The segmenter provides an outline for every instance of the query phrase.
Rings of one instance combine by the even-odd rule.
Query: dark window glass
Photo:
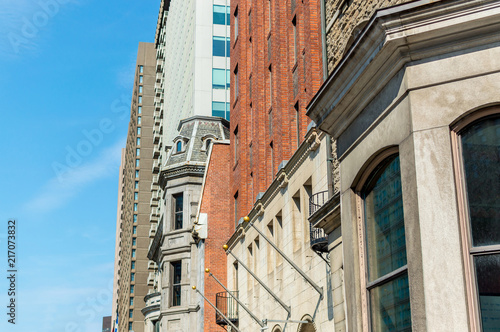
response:
[[[213,10],[213,24],[227,25],[226,24],[226,17],[227,15],[226,6],[216,5],[214,5]]]
[[[182,229],[183,227],[183,193],[173,195],[174,201],[174,216],[175,222],[174,229]]]
[[[226,37],[226,57],[229,57],[230,55],[230,38],[228,37]]]
[[[474,261],[477,278],[477,283],[479,300],[481,315],[482,330],[485,332],[494,331],[498,331],[499,327],[500,317],[500,254],[493,254],[491,255],[480,255],[474,257]]]
[[[212,77],[213,85],[213,89],[226,89],[226,78],[227,74],[225,69],[220,69],[214,68],[213,70]]]
[[[372,281],[405,265],[407,261],[406,258],[406,251],[403,208],[399,161],[399,157],[397,156],[375,173],[377,177],[376,181],[371,181],[374,185],[365,197],[365,209],[368,257],[369,280]]]
[[[473,246],[485,246],[489,245],[500,244],[500,117],[488,119],[472,125],[467,128],[461,133],[465,178],[466,185]]]
[[[495,117],[486,118],[469,126],[460,133],[461,137],[462,152],[467,202],[472,243],[472,247],[479,247],[472,253],[477,285],[477,294],[479,305],[480,318],[483,332],[497,331],[500,323],[500,256],[499,251],[500,237],[500,118],[497,114]]]
[[[226,49],[225,51],[226,46],[226,42],[225,37],[221,37],[215,36],[213,38],[213,55],[215,56],[219,56],[223,57],[226,56]]]
[[[372,331],[411,331],[411,315],[409,297],[408,278],[406,270],[396,278],[391,278],[386,275],[405,266],[407,262],[405,236],[403,207],[399,156],[395,155],[385,160],[372,174],[363,191],[365,207],[366,242],[368,266],[368,278],[370,282],[377,281],[370,290],[371,313]]]
[[[176,145],[176,152],[181,152],[182,150],[182,142],[180,141],[178,141]]]
[[[172,296],[173,294],[172,302],[172,306],[177,306],[181,305],[181,277],[182,273],[181,266],[181,262],[173,262],[172,265],[173,278],[172,279]]]
[[[409,296],[408,274],[405,274],[371,290],[371,315],[372,331],[411,331],[411,322]]]
[[[212,102],[212,116],[222,117],[223,118],[225,117],[226,107],[226,103],[222,102]]]

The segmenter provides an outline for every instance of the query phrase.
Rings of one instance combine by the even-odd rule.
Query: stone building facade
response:
[[[158,269],[151,292],[146,298],[147,304],[143,311],[146,316],[146,331],[203,331],[205,303],[191,289],[191,285],[197,285],[203,290],[205,255],[211,251],[206,248],[207,237],[207,223],[202,222],[204,229],[198,229],[193,238],[193,227],[197,226],[201,195],[204,187],[207,165],[214,143],[228,144],[229,134],[229,123],[223,118],[196,116],[181,121],[178,128],[179,134],[174,140],[167,154],[166,160],[160,172],[160,184],[163,204],[158,228],[149,248],[148,257],[156,262]],[[210,220],[217,230],[216,221]],[[218,233],[212,229],[214,233],[211,238]]]
[[[411,2],[411,0],[372,0],[368,1],[364,0],[324,0],[325,25],[326,53],[328,64],[328,73],[331,73],[335,67],[340,61],[351,44],[378,9],[396,5],[404,3]]]
[[[337,275],[342,272],[342,251],[336,248],[331,256],[334,265],[325,262],[328,241],[323,230],[312,230],[308,221],[311,211],[311,198],[315,202],[328,201],[328,162],[327,153],[330,142],[326,135],[313,128],[306,134],[305,139],[286,165],[280,169],[277,176],[248,214],[249,222],[242,223],[227,243],[229,253],[227,261],[228,286],[258,319],[262,324],[255,320],[239,305],[238,310],[238,328],[242,331],[254,331],[266,326],[271,331],[332,331],[335,325],[341,330],[345,328],[344,323],[343,292],[342,283],[332,284],[332,274]],[[254,273],[256,277],[252,276],[248,270]],[[274,296],[280,299],[281,304]],[[266,290],[264,285],[271,290]]]
[[[500,311],[497,304],[500,293],[500,238],[498,228],[498,198],[500,111],[499,77],[500,1],[444,1],[414,1],[376,10],[352,41],[332,63],[331,75],[309,105],[308,114],[320,128],[337,140],[337,151],[340,164],[340,222],[327,216],[336,214],[336,206],[324,206],[324,216],[313,216],[311,221],[328,232],[330,247],[336,237],[331,235],[341,230],[343,254],[346,326],[349,331],[493,331],[499,327]],[[339,33],[328,40],[334,42],[346,39]],[[366,12],[373,10],[367,5]]]

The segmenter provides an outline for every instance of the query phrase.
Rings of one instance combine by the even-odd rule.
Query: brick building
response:
[[[231,171],[232,219],[237,223],[251,208],[260,192],[264,192],[273,180],[281,163],[289,159],[302,141],[310,121],[305,115],[305,108],[309,101],[319,88],[323,80],[320,1],[315,0],[305,1],[247,0],[231,1],[231,78],[231,140],[233,147],[231,154]]]

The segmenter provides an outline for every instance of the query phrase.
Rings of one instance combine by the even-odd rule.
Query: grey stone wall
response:
[[[341,59],[346,49],[359,32],[356,27],[361,23],[367,22],[377,9],[388,7],[407,2],[411,0],[325,0],[325,11],[327,31],[326,36],[328,64],[328,73],[330,74]],[[360,27],[364,26],[361,24]]]

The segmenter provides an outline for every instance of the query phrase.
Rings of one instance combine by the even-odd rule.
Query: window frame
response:
[[[179,192],[172,195],[172,208],[173,222],[172,229],[175,230],[180,230],[184,228],[184,192]],[[182,199],[181,208],[183,208],[179,211],[176,210],[177,206],[178,198],[181,197]],[[177,220],[177,216],[180,215],[181,217],[181,222],[180,227],[178,227]]]
[[[354,182],[353,190],[356,196],[356,212],[358,231],[358,238],[360,257],[360,277],[362,309],[362,317],[363,325],[368,331],[372,331],[371,302],[370,292],[374,289],[390,282],[405,274],[408,276],[409,301],[410,305],[410,314],[412,309],[411,296],[411,283],[410,274],[408,268],[408,262],[404,265],[369,282],[368,250],[365,214],[365,200],[364,196],[366,184],[370,182],[372,174],[378,169],[385,165],[386,160],[395,155],[400,155],[398,146],[390,146],[378,152],[366,162]],[[407,252],[408,242],[406,227],[406,221],[404,221],[405,231],[405,249]],[[413,319],[410,324],[413,326]]]
[[[500,116],[500,107],[493,106],[468,113],[461,117],[450,126],[452,153],[457,200],[462,251],[462,258],[464,265],[464,270],[469,320],[471,331],[481,331],[482,327],[479,298],[476,273],[474,263],[474,257],[491,254],[500,253],[500,244],[489,246],[482,246],[474,247],[472,241],[472,236],[467,192],[465,180],[465,175],[462,144],[461,137],[463,131],[473,125],[492,117]]]
[[[182,260],[178,260],[180,261],[174,261],[170,263],[171,271],[171,297],[170,306],[173,307],[177,307],[182,305]],[[180,276],[179,283],[174,283],[175,281],[175,274],[176,270],[175,268],[178,263],[180,266]],[[174,302],[174,291],[175,287],[179,287],[179,301],[178,303]]]

